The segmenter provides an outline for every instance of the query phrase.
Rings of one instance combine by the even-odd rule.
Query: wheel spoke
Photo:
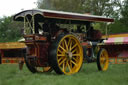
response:
[[[60,45],[58,46],[65,52],[66,52],[65,48]]]
[[[78,65],[73,61],[71,60],[72,63],[76,66]]]
[[[68,50],[68,45],[66,40],[64,38],[65,47],[66,45],[66,50]]]
[[[103,64],[103,61],[100,61],[101,64]]]
[[[68,66],[67,64],[68,60],[65,60],[67,61],[63,64],[65,64],[64,71],[66,71]]]
[[[65,56],[65,54],[57,54],[57,56]]]
[[[70,59],[69,63],[70,61],[70,67],[72,70],[72,64]]]
[[[64,60],[64,57],[60,57],[58,60],[59,63],[63,58]]]
[[[64,64],[63,62],[63,69],[62,69],[65,73],[67,71],[68,67],[67,60]]]
[[[65,71],[65,63],[63,63],[63,65],[62,70]]]
[[[63,41],[61,45],[64,49],[65,48],[64,43]]]
[[[78,60],[74,57],[71,58],[75,61],[76,61]]]
[[[59,64],[59,66],[63,64],[66,60],[66,58],[64,58]]]
[[[62,53],[63,52],[59,49],[58,48],[58,52]]]
[[[71,56],[80,56],[80,54],[74,54]]]
[[[100,57],[101,64],[105,64],[106,60],[106,56],[104,52],[104,50],[102,54],[101,55],[101,59]]]
[[[70,46],[71,38],[69,36],[68,45],[69,46]]]
[[[77,46],[77,42],[71,49],[71,50],[75,48]]]
[[[106,62],[106,60],[104,60],[103,63],[104,65]]]
[[[72,71],[68,62],[67,63],[67,65],[70,73]]]
[[[77,49],[75,49],[71,52],[73,53],[77,51]]]
[[[102,65],[105,59],[102,57],[101,56],[100,62],[101,60]]]
[[[101,57],[100,60],[103,61],[104,61],[104,58]]]
[[[72,47],[72,43],[74,42],[70,41],[69,45],[69,49],[71,52],[72,48],[71,50]]]

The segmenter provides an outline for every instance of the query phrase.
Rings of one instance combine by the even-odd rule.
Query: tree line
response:
[[[121,33],[128,32],[127,27],[128,29],[128,0],[38,0],[37,5],[38,3],[38,8],[43,9],[57,10],[62,11],[75,12],[85,14],[83,13],[87,13],[95,15],[103,16],[111,18],[114,18],[115,20],[115,22],[111,24],[110,23],[108,27],[109,29],[109,33]],[[95,26],[103,32],[105,31],[104,28],[105,28],[105,24],[103,23],[96,23]]]
[[[75,12],[84,14],[87,13],[95,15],[103,16],[116,19],[115,20],[115,22],[111,24],[108,24],[109,32],[110,33],[121,33],[128,32],[128,0],[38,0],[37,3],[37,8],[42,9],[56,10],[60,11]],[[21,32],[20,32],[23,25],[22,23],[12,21],[12,16],[8,16],[10,17],[6,17],[0,18],[0,42],[15,41],[16,41],[22,37]],[[103,32],[104,32],[104,23],[97,23],[96,22],[95,27],[99,29]]]
[[[0,19],[0,42],[10,42],[14,41],[12,42],[19,40],[20,39],[22,35],[21,34],[21,29],[23,26],[23,24],[19,22],[16,22],[12,20],[12,17],[8,16],[10,17],[4,17]]]

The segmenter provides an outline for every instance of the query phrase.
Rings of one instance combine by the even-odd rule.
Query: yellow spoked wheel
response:
[[[108,68],[109,63],[109,59],[107,50],[106,50],[102,48],[101,50],[100,48],[100,50],[97,57],[97,62],[98,70],[102,71],[106,71]]]
[[[50,56],[54,56],[52,58],[53,61],[51,61],[54,69],[57,73],[62,74],[70,75],[75,73],[79,71],[82,65],[83,61],[83,50],[80,44],[80,43],[77,38],[73,35],[69,34],[70,35],[66,35],[60,38],[59,39],[57,43],[58,43],[56,46],[56,51],[53,52],[53,55]]]

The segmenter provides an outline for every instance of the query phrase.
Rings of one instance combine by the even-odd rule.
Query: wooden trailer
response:
[[[23,54],[22,56],[24,49],[26,49],[26,45],[24,43],[16,42],[8,42],[6,43],[0,43],[0,64],[16,64],[24,61]]]
[[[107,49],[109,56],[109,62],[113,64],[126,64],[128,61],[128,33],[124,33],[122,34],[113,34],[109,35],[108,40],[104,40],[104,48]]]

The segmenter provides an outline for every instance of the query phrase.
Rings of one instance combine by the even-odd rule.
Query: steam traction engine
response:
[[[57,11],[41,10],[25,10],[15,15],[13,19],[15,21],[20,21],[24,23],[24,36],[23,36],[25,40],[19,43],[25,44],[24,45],[24,49],[22,52],[22,57],[24,57],[25,61],[26,64],[29,70],[34,73],[37,72],[48,72],[54,69],[56,73],[60,74],[64,74],[68,75],[76,73],[80,70],[81,66],[82,66],[83,60],[90,62],[94,60],[94,48],[98,46],[99,43],[102,43],[103,39],[101,39],[101,34],[98,30],[94,30],[92,26],[93,21],[94,22],[113,22],[114,20],[112,19],[98,16],[81,14],[76,13],[62,12]],[[97,63],[98,69],[103,71],[107,70],[108,66],[108,53],[106,49],[102,48],[102,45],[98,53],[97,59]]]

